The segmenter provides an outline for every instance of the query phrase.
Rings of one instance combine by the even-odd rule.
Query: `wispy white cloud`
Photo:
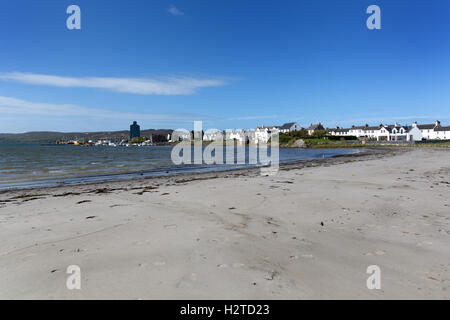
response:
[[[167,10],[169,13],[175,16],[180,16],[184,15],[184,12],[180,10],[173,5],[171,5]]]
[[[28,101],[11,97],[0,96],[0,114],[4,115],[7,114],[23,116],[43,115],[46,116],[91,118],[116,119],[128,119],[132,120],[136,119],[160,122],[191,122],[195,120],[210,120],[214,118],[199,115],[187,114],[164,114],[142,113],[136,113],[128,112],[85,107],[72,104],[55,104],[35,102]]]
[[[187,95],[194,94],[198,89],[206,87],[216,87],[226,85],[228,81],[223,78],[206,78],[182,77],[144,78],[124,78],[102,77],[68,77],[29,73],[14,72],[10,73],[0,73],[0,80],[13,81],[27,84],[79,88],[96,88],[125,93],[145,95]]]

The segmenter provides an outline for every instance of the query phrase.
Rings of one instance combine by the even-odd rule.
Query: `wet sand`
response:
[[[324,299],[383,299],[450,298],[450,149],[424,149],[377,151],[283,166],[275,176],[262,176],[258,169],[156,178],[86,185],[4,192],[0,194],[0,298],[7,299]],[[81,269],[82,290],[67,290],[66,285],[68,265],[78,265]],[[381,270],[381,290],[369,290],[366,286],[368,265],[378,265]]]

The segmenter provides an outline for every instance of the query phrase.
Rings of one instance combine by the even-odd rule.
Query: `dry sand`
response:
[[[450,149],[416,149],[408,152],[399,151],[358,156],[349,156],[284,167],[276,176],[260,176],[257,170],[239,171],[56,188],[0,193],[0,298],[15,299],[257,299],[365,299],[428,298],[449,299],[450,292]],[[66,267],[77,264],[81,268],[82,290],[67,290],[66,285]],[[366,288],[366,267],[377,264],[381,269],[381,290],[371,290]]]

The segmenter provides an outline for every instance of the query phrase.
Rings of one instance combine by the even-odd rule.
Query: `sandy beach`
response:
[[[0,299],[435,299],[450,299],[450,149],[419,149],[381,151],[320,160],[285,166],[274,176],[261,176],[258,169],[148,179],[22,191],[8,191],[0,194]],[[71,264],[81,267],[81,290],[66,289],[67,269]],[[381,290],[368,290],[366,268],[375,264],[381,269]]]

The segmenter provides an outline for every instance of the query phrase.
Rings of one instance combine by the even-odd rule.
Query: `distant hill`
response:
[[[110,140],[114,142],[119,142],[125,139],[129,139],[129,130],[124,130],[122,131],[89,132],[73,132],[69,133],[61,132],[31,132],[15,134],[5,133],[0,133],[0,143],[34,143],[45,144],[49,143],[52,144],[59,140],[72,140],[85,141]],[[167,134],[172,133],[173,130],[169,129],[148,129],[146,130],[141,130],[141,136],[146,137],[158,135],[162,135],[167,136]]]

